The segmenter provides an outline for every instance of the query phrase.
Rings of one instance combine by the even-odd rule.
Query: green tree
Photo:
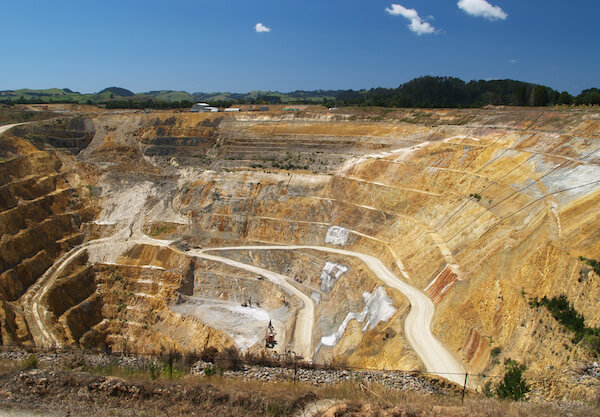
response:
[[[543,106],[547,105],[548,101],[548,92],[546,87],[542,86],[536,86],[534,90],[533,105],[536,106]]]
[[[564,91],[559,95],[558,100],[558,104],[561,105],[570,105],[574,103],[574,98],[572,95],[565,91]]]
[[[512,103],[513,104],[519,106],[523,106],[527,105],[527,89],[526,85],[522,84],[516,86],[513,92]]]
[[[508,358],[505,362],[505,373],[502,382],[499,383],[496,388],[496,394],[499,398],[517,401],[522,400],[530,390],[530,387],[522,377],[523,372],[526,370],[526,366]]]
[[[577,96],[576,100],[576,104],[581,105],[600,105],[600,89],[596,88],[587,89],[582,91],[581,94]]]

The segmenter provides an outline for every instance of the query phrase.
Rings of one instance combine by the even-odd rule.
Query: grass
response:
[[[23,366],[22,362],[15,361],[11,360],[0,360],[0,375],[11,372],[17,370],[24,369]]]
[[[176,229],[174,225],[156,225],[156,224],[151,226],[150,233],[151,236],[156,237],[162,235],[166,233],[169,233]]]
[[[71,369],[78,372],[72,381],[81,381],[81,371],[94,375],[117,378],[127,384],[133,384],[148,392],[191,392],[206,398],[194,397],[196,401],[219,407],[220,411],[230,410],[227,415],[246,416],[294,416],[304,405],[323,399],[331,399],[338,404],[338,410],[330,415],[343,416],[347,415],[362,416],[425,416],[436,415],[470,417],[487,416],[553,416],[564,415],[564,410],[559,410],[554,404],[541,404],[515,403],[488,398],[482,394],[469,391],[463,405],[459,391],[442,394],[430,394],[392,389],[380,384],[351,379],[336,384],[315,386],[309,383],[286,381],[269,382],[226,377],[220,374],[195,376],[186,372],[181,357],[173,368],[173,376],[169,377],[166,362],[155,362],[146,369],[113,364],[102,367],[91,367],[75,353],[68,364],[78,365]],[[149,397],[145,403],[136,405],[136,415],[142,412],[152,415],[164,415],[169,407],[168,415],[188,415],[193,409],[201,415],[208,415],[205,408],[194,406],[178,396],[166,397],[162,394],[158,397]],[[572,416],[600,416],[598,407],[582,407],[568,410]],[[27,361],[12,363],[0,362],[0,369],[7,371],[23,369]],[[130,415],[130,405],[125,397],[121,403],[123,415]],[[98,413],[99,417],[109,414]],[[155,399],[160,405],[154,404]]]

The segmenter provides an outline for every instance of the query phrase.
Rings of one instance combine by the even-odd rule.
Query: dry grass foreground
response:
[[[34,356],[24,361],[1,361],[0,366],[0,416],[27,415],[66,416],[134,416],[138,417],[171,416],[322,416],[334,417],[343,416],[396,417],[415,416],[483,417],[508,416],[600,416],[598,404],[589,406],[555,403],[538,404],[501,402],[470,392],[462,405],[460,395],[427,394],[387,389],[380,385],[351,382],[319,387],[308,384],[287,382],[261,382],[215,376],[192,376],[177,372],[171,379],[165,375],[153,380],[146,374],[119,367],[103,368],[69,368],[74,363],[68,359],[54,366],[54,370],[47,368],[35,369],[38,364]]]

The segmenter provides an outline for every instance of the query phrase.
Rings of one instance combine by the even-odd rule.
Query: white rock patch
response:
[[[122,224],[132,224],[136,217],[143,213],[143,209],[150,196],[154,195],[155,192],[153,184],[149,182],[145,182],[129,188],[110,190],[102,195],[102,211],[96,223],[101,225]]]
[[[325,243],[333,244],[338,245],[344,246],[347,242],[349,234],[349,232],[347,229],[337,226],[333,226],[328,229],[325,239]]]
[[[314,290],[311,294],[311,298],[315,301],[315,306],[318,306],[321,300],[321,294],[315,291]]]
[[[568,190],[554,195],[560,206],[566,204],[582,196],[592,192],[595,188],[600,188],[600,183],[596,182],[600,180],[600,167],[596,165],[580,165],[572,169],[559,169],[553,172],[541,180],[549,192],[554,192]]]
[[[192,316],[212,327],[222,330],[230,336],[235,342],[238,348],[242,350],[246,350],[256,344],[264,344],[264,338],[266,329],[269,322],[272,318],[270,314],[263,309],[255,307],[245,307],[226,301],[206,299],[198,297],[184,297],[186,302],[169,307],[174,311],[185,316]],[[274,317],[274,326],[278,324]]]
[[[380,322],[389,320],[394,314],[396,310],[390,298],[383,287],[379,287],[370,294],[367,292],[363,293],[363,298],[365,302],[365,307],[361,313],[350,312],[335,333],[331,335],[322,337],[320,343],[325,346],[335,346],[343,336],[348,324],[352,319],[356,319],[359,323],[364,323],[362,331],[371,330]]]
[[[345,266],[337,264],[333,262],[327,261],[321,273],[320,280],[321,278],[321,290],[325,292],[329,292],[340,277],[343,274],[348,271],[348,268]]]

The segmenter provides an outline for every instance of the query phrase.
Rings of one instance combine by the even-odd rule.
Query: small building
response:
[[[228,108],[223,111],[227,112],[239,112],[242,110],[239,108]]]
[[[205,112],[209,111],[206,109],[210,106],[206,103],[196,103],[191,107],[190,112]]]

